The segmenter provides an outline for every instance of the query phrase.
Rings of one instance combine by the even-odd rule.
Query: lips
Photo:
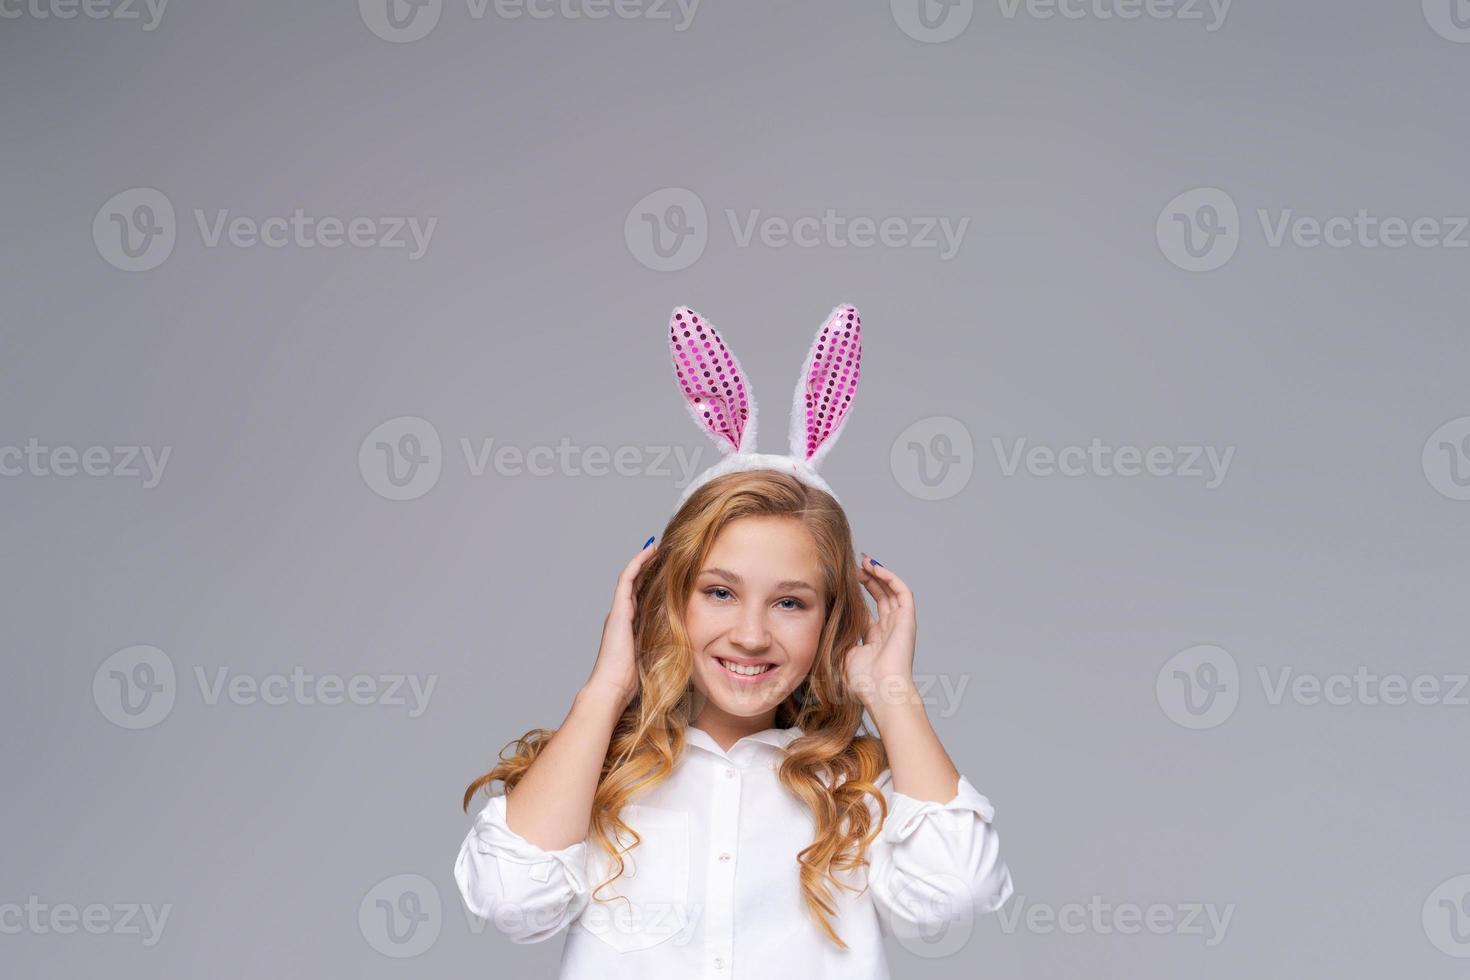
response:
[[[773,664],[751,664],[715,657],[716,661],[728,676],[738,681],[747,683],[760,681],[772,674],[779,668]]]

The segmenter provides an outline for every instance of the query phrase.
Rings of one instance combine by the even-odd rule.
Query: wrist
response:
[[[575,696],[575,702],[606,708],[620,715],[632,701],[636,689],[631,689],[593,677],[584,683]]]
[[[911,676],[892,675],[876,678],[861,691],[861,699],[864,707],[877,723],[883,718],[898,713],[907,713],[917,710],[922,713],[924,709],[923,701]]]

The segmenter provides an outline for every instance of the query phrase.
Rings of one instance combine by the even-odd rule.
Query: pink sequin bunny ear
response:
[[[817,334],[796,384],[790,421],[789,442],[791,458],[803,461],[814,470],[836,442],[849,414],[858,383],[861,354],[861,316],[854,306],[845,304],[835,307]]]
[[[753,453],[756,445],[756,404],[745,375],[733,352],[727,347],[715,327],[693,309],[682,306],[675,309],[670,317],[669,345],[676,376],[686,407],[695,421],[715,442],[722,454]]]

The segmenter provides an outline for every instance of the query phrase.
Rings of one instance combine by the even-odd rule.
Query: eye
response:
[[[703,590],[703,594],[720,603],[727,601],[725,597],[731,595],[730,590],[724,587],[715,586]],[[796,611],[806,608],[806,603],[794,597],[787,597],[777,601],[780,608],[786,611]],[[779,605],[783,603],[791,603],[794,605]]]

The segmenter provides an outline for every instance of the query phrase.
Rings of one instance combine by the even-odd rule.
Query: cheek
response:
[[[684,612],[684,625],[693,647],[697,651],[707,644],[714,631],[711,618],[692,600]]]
[[[823,622],[818,615],[786,623],[780,634],[781,644],[790,655],[792,664],[797,670],[793,672],[804,677],[814,662],[821,637]]]

